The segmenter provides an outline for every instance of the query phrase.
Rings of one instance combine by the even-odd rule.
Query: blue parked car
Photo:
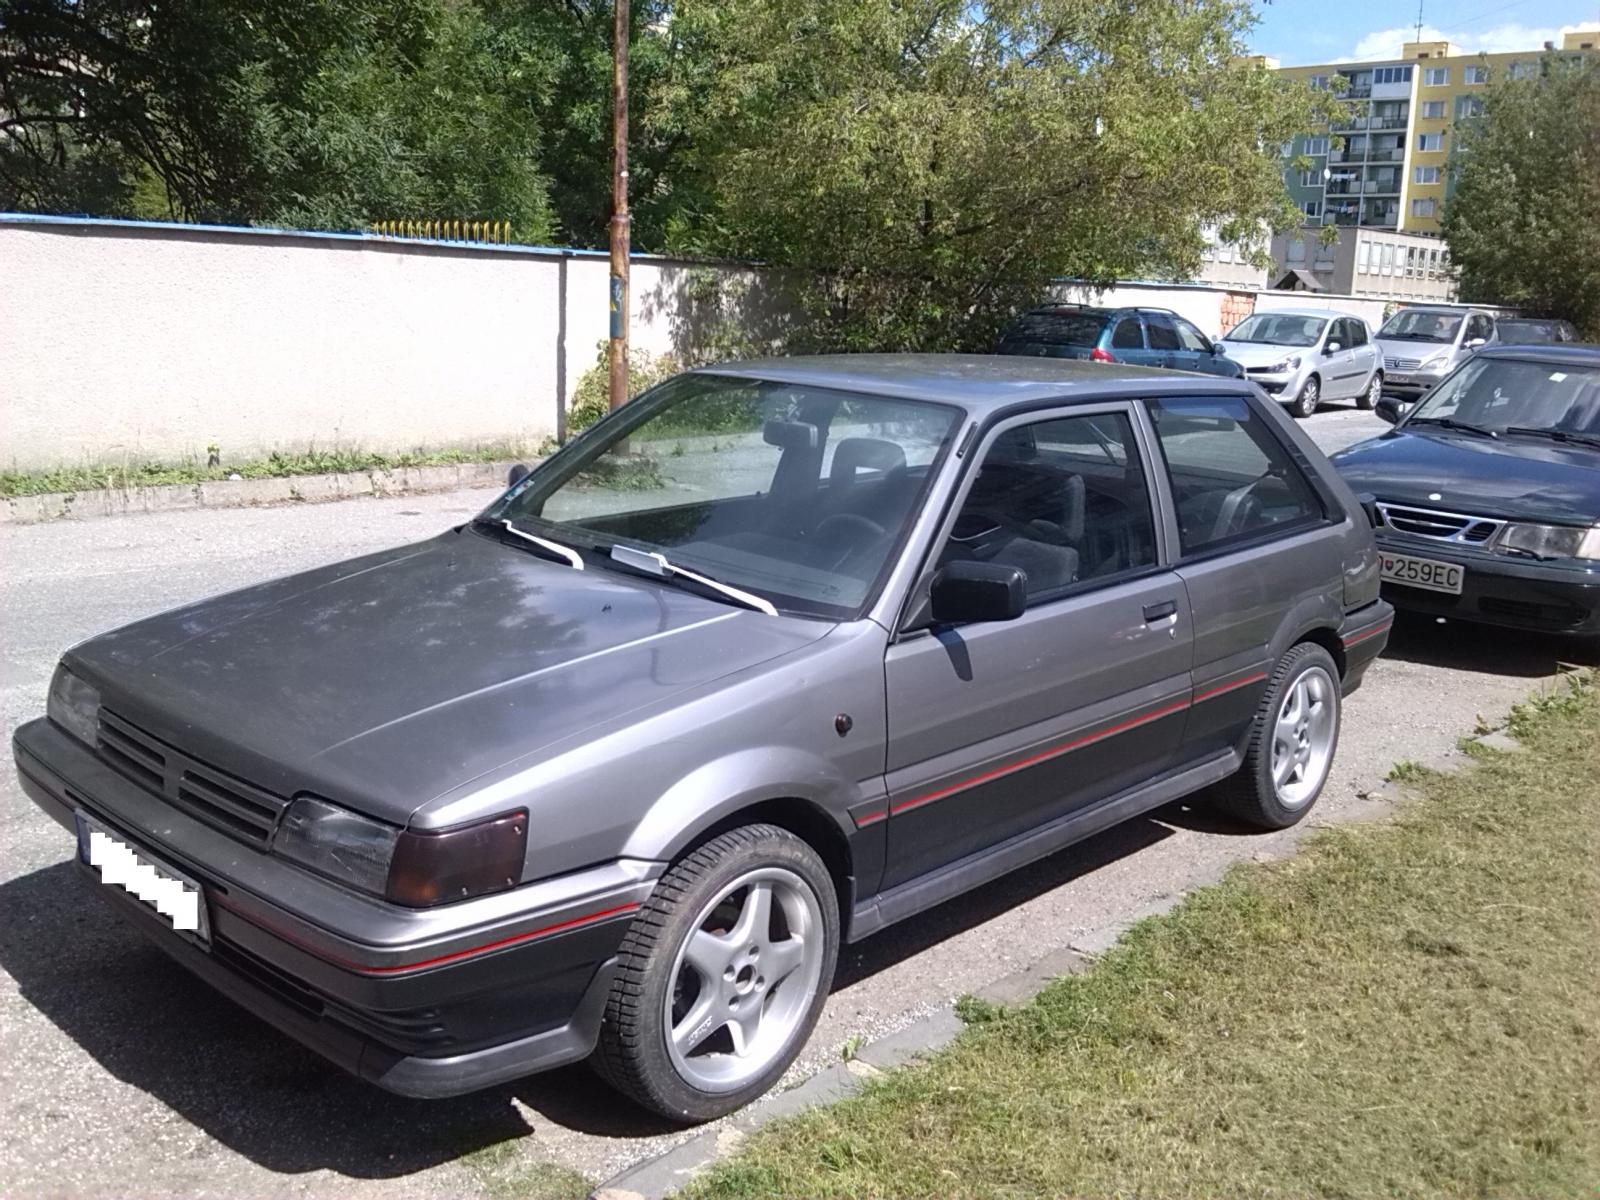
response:
[[[1188,371],[1241,379],[1246,371],[1192,324],[1171,310],[1151,308],[1100,308],[1077,305],[1051,305],[1028,312],[1003,333],[996,351],[1000,354],[1085,359]]]

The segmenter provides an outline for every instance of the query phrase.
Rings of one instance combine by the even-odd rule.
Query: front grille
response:
[[[1490,541],[1503,525],[1503,521],[1431,509],[1380,503],[1378,507],[1386,525],[1399,532],[1427,539],[1471,545],[1482,545]]]
[[[288,802],[189,756],[114,713],[102,708],[98,726],[100,754],[125,776],[207,824],[252,845],[265,847]]]
[[[1418,369],[1421,365],[1422,360],[1396,357],[1385,357],[1384,362],[1385,368],[1390,370],[1411,371]]]

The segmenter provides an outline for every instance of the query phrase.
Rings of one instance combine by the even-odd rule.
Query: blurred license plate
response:
[[[121,840],[80,810],[74,812],[77,827],[80,859],[98,870],[102,883],[120,888],[139,900],[176,932],[209,946],[210,931],[204,894],[199,884],[144,851]]]
[[[1465,569],[1457,564],[1405,555],[1382,553],[1381,572],[1383,579],[1407,586],[1451,594],[1462,593]]]

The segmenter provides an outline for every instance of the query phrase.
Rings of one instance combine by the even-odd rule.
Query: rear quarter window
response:
[[[1205,554],[1274,534],[1291,532],[1326,520],[1328,511],[1292,455],[1243,397],[1153,399],[1148,405],[1172,489],[1183,557]]]
[[[1071,314],[1038,313],[1025,315],[1002,334],[1001,345],[1062,345],[1092,347],[1097,344],[1106,323],[1105,316],[1086,314]]]

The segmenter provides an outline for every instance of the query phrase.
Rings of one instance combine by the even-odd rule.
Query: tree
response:
[[[0,206],[351,229],[383,216],[509,219],[522,237],[547,238],[554,232],[540,159],[539,105],[553,83],[538,52],[488,26],[475,6],[444,0],[118,0],[8,0],[0,33]]]
[[[1567,318],[1593,338],[1600,338],[1600,119],[1600,64],[1569,61],[1560,54],[1546,54],[1534,78],[1492,80],[1481,120],[1457,124],[1454,189],[1445,207],[1443,227],[1464,299],[1518,306],[1533,314]]]
[[[1198,268],[1205,222],[1230,238],[1300,221],[1282,185],[1279,146],[1316,121],[1315,106],[1340,101],[1239,60],[1251,9],[1236,0],[1152,0],[1116,5],[1079,0],[687,0],[674,8],[671,37],[705,43],[704,60],[719,64],[715,86],[700,88],[699,132],[677,169],[685,205],[673,217],[678,248],[757,259],[797,269],[812,344],[838,348],[987,348],[997,326],[1062,276],[1096,282],[1156,273],[1181,276]]]

